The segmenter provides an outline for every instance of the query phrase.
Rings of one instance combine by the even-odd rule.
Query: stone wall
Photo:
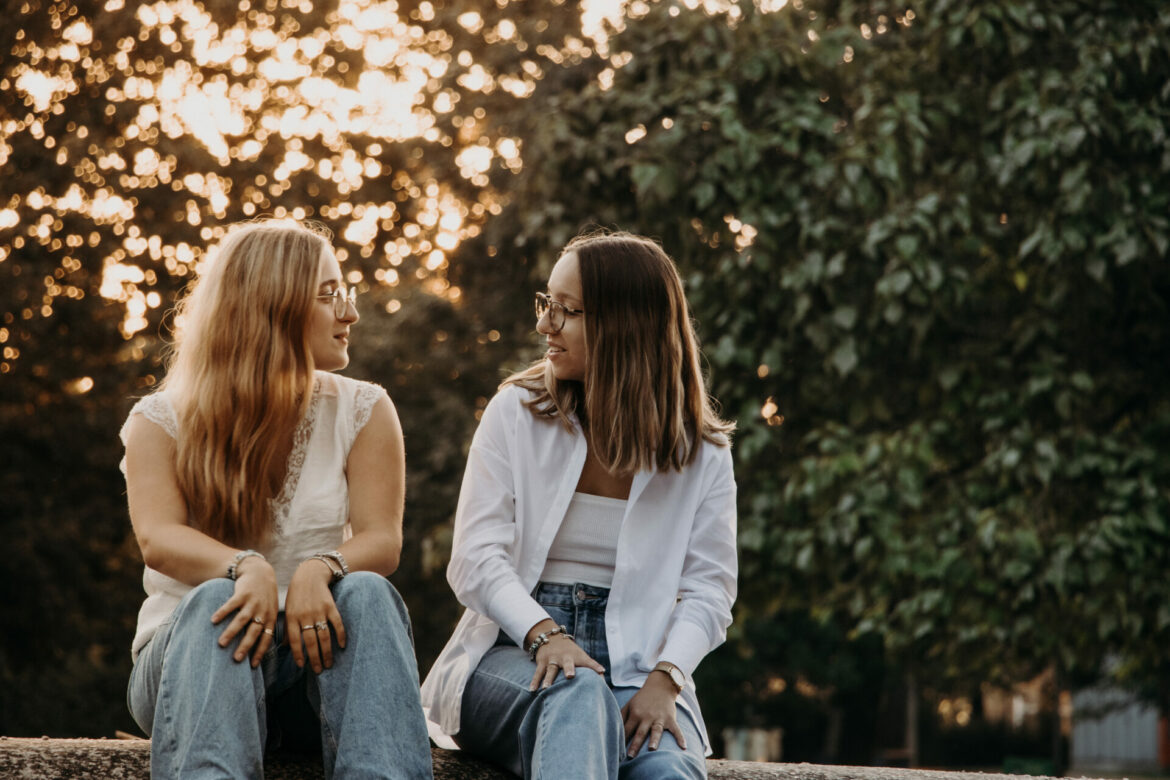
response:
[[[35,739],[0,737],[0,778],[19,778],[23,780],[78,780],[82,778],[101,778],[111,780],[149,780],[149,740],[67,739]],[[870,767],[849,767],[807,764],[763,763],[710,760],[708,766],[710,780],[1019,780],[1017,776],[961,772],[950,772]],[[511,775],[459,753],[435,748],[433,752],[436,780],[512,780]],[[323,776],[319,761],[273,760],[266,767],[267,780],[321,780]]]

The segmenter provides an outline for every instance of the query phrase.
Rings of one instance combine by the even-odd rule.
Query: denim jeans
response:
[[[418,676],[406,606],[388,580],[370,572],[354,572],[332,586],[333,595],[346,629],[347,645],[339,650],[334,636],[333,666],[317,675],[307,666],[299,670],[284,639],[286,627],[283,612],[278,619],[273,643],[255,670],[249,660],[233,661],[234,643],[221,649],[216,642],[225,624],[212,625],[210,617],[233,594],[234,582],[223,578],[207,581],[186,594],[169,620],[141,650],[131,673],[127,702],[136,721],[151,738],[151,775],[156,778],[263,778],[262,760],[265,747],[321,749],[326,778],[432,778],[430,749],[418,691]]]
[[[470,677],[463,694],[460,730],[455,739],[461,748],[500,765],[525,778],[600,780],[604,778],[627,780],[700,780],[707,776],[701,736],[689,715],[679,707],[676,715],[688,746],[684,752],[669,732],[663,734],[658,750],[652,751],[644,744],[636,758],[628,759],[621,710],[640,688],[612,686],[604,617],[610,591],[595,586],[542,583],[532,593],[554,621],[569,628],[579,646],[607,670],[604,677],[587,668],[578,668],[573,680],[560,675],[549,688],[530,693],[529,686],[536,667],[525,652],[502,632]]]

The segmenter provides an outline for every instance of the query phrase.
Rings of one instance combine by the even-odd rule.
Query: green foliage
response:
[[[1122,653],[1125,673],[1167,702],[1164,651],[1170,632],[1166,368],[1170,181],[1167,145],[1170,12],[1157,3],[940,0],[909,12],[903,3],[803,0],[766,15],[746,3],[719,17],[657,2],[602,45],[582,38],[574,7],[553,2],[399,3],[414,53],[444,60],[403,116],[435,131],[399,139],[377,126],[339,132],[273,129],[273,118],[313,116],[313,102],[268,78],[259,52],[193,66],[194,83],[262,92],[219,151],[148,116],[159,99],[130,85],[199,59],[181,21],[145,27],[132,8],[32,1],[15,6],[1,32],[0,179],[0,234],[0,408],[1,528],[14,547],[0,564],[7,629],[0,644],[0,734],[104,734],[130,724],[121,702],[140,571],[124,510],[116,432],[132,400],[158,380],[165,311],[194,266],[165,251],[206,246],[221,223],[300,207],[339,230],[337,244],[366,294],[350,374],[386,384],[402,415],[409,457],[406,555],[397,581],[412,608],[422,671],[447,637],[457,609],[443,581],[454,502],[474,415],[507,367],[531,357],[529,297],[566,241],[585,224],[622,227],[659,237],[682,269],[706,347],[713,390],[739,425],[735,454],[740,487],[741,595],[730,641],[699,671],[712,726],[826,718],[866,695],[889,661],[913,665],[932,686],[1020,676],[1054,663],[1067,675],[1096,671],[1103,653]],[[403,77],[410,63],[369,64],[378,51],[329,35],[300,62],[316,79],[353,88],[372,70]],[[239,16],[237,3],[204,3],[218,30],[265,23],[287,39],[341,24],[326,2],[301,15],[268,0],[259,16]],[[438,236],[426,201],[441,195],[468,206],[449,266],[426,266]],[[42,106],[13,86],[27,68],[67,75],[73,84]],[[298,149],[314,161],[357,159],[365,172],[355,182],[281,165]],[[814,713],[761,680],[803,678],[823,694]],[[129,216],[107,216],[64,205],[73,186],[85,204],[116,194],[130,204]],[[95,34],[76,60],[63,56],[63,37],[76,17],[91,20]],[[107,259],[141,270],[110,299],[100,292]],[[468,178],[458,155],[478,145],[498,151],[487,171]],[[127,304],[158,292],[142,328],[126,333]],[[392,205],[367,234],[344,234],[366,209]],[[169,172],[133,173],[138,155],[154,151]],[[515,142],[524,167],[500,152]],[[205,186],[215,174],[227,200]]]
[[[454,99],[439,107],[440,85],[419,63],[439,68],[474,43],[449,9],[404,1],[393,18],[363,19],[361,30],[331,2],[288,4],[207,2],[174,14],[169,4],[31,1],[9,4],[0,33],[0,293],[0,529],[12,547],[0,562],[0,589],[6,595],[0,642],[0,735],[110,736],[115,728],[136,731],[123,703],[131,639],[141,598],[141,564],[127,517],[117,432],[130,406],[162,377],[169,308],[224,225],[258,215],[304,214],[333,228],[346,276],[363,294],[349,375],[383,383],[399,406],[409,454],[405,551],[395,582],[413,611],[420,668],[425,672],[453,627],[459,609],[444,580],[452,514],[476,410],[485,404],[531,323],[514,317],[516,300],[528,300],[525,267],[499,258],[475,236],[500,195],[464,175],[458,155],[478,143],[477,118]],[[551,47],[553,56],[579,19],[559,3],[529,3],[530,8],[553,23],[520,20],[512,49]],[[452,239],[464,242],[461,267],[449,267],[442,250]],[[402,85],[418,87],[402,104]],[[494,1],[483,12],[500,20]]]
[[[879,706],[890,683],[880,641],[874,633],[852,641],[837,626],[812,619],[807,613],[797,611],[776,613],[770,620],[741,621],[732,629],[732,641],[715,650],[702,664],[698,676],[703,713],[717,747],[722,726],[769,728],[783,727],[783,760],[864,764],[870,761],[881,741],[879,722],[887,716],[886,707]],[[758,595],[753,583],[747,583],[742,598],[749,601]]]
[[[590,63],[579,80],[542,81],[532,99],[498,121],[521,129],[525,163],[504,216],[486,226],[491,241],[551,260],[566,237],[590,222],[656,235],[679,261],[705,341],[713,390],[740,426],[736,452],[744,583],[755,583],[738,603],[740,653],[751,627],[794,610],[882,638],[889,652],[935,682],[1019,679],[1053,663],[1065,673],[1098,669],[1103,652],[1158,657],[1170,636],[1167,436],[1170,408],[1160,388],[1166,382],[1170,165],[1167,153],[1170,11],[1157,4],[949,0],[913,10],[885,2],[795,2],[769,15],[742,4],[733,17],[712,17],[668,3],[657,4],[609,42],[611,52],[633,55],[606,86]]]

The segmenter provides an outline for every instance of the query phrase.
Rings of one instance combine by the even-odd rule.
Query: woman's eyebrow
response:
[[[569,294],[555,294],[550,288],[546,289],[546,294],[555,301],[568,304],[573,308],[579,308],[582,302],[574,296]]]

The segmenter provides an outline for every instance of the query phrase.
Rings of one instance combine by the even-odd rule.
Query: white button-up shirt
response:
[[[473,440],[459,498],[448,580],[460,602],[468,607],[422,686],[422,700],[432,738],[443,747],[455,747],[449,736],[458,733],[462,695],[467,680],[502,629],[520,646],[531,627],[550,616],[531,596],[586,462],[587,444],[577,424],[569,431],[558,418],[538,417],[523,405],[531,391],[509,384],[489,402]],[[606,614],[611,677],[615,686],[641,686],[658,661],[669,661],[683,670],[689,680],[678,702],[696,720],[708,754],[710,750],[691,675],[705,655],[724,641],[736,592],[736,493],[730,448],[703,441],[693,462],[681,471],[642,471],[634,476],[618,541],[615,568]]]

